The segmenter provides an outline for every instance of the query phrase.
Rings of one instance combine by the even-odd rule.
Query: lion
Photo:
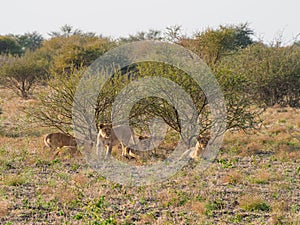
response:
[[[132,128],[129,127],[129,133],[126,126],[118,126],[113,129],[111,124],[107,124],[101,123],[99,125],[99,131],[97,137],[97,142],[96,147],[97,153],[99,156],[100,152],[101,145],[104,145],[106,148],[106,154],[105,158],[107,158],[111,155],[112,149],[113,147],[121,145],[122,151],[122,156],[129,158],[139,158],[139,156],[133,153],[129,147],[127,146],[133,146],[137,144]],[[116,130],[120,137],[125,143],[121,142],[120,141],[117,136],[115,132],[115,130]]]
[[[46,146],[53,150],[55,150],[54,157],[58,155],[60,153],[60,149],[62,148],[66,148],[75,152],[76,148],[77,150],[77,145],[75,137],[63,133],[59,133],[59,132],[57,133],[51,133],[45,136],[44,138],[44,142]]]
[[[60,148],[66,146],[70,146],[77,147],[76,139],[73,136],[62,133],[51,133],[47,135],[46,135],[44,139],[44,142],[46,146],[52,149],[55,149]]]
[[[208,143],[210,138],[206,136],[199,135],[197,138],[197,142],[195,148],[195,150],[191,152],[190,156],[192,159],[196,159],[203,154],[204,150]]]

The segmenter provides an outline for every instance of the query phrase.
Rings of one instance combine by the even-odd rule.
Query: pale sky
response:
[[[56,31],[66,23],[80,29],[97,33],[116,38],[122,36],[128,36],[128,34],[134,34],[139,31],[146,31],[149,29],[155,29],[162,30],[171,25],[181,25],[185,34],[190,35],[196,31],[200,31],[208,27],[217,27],[218,25],[235,24],[248,22],[258,38],[263,38],[266,42],[270,42],[281,34],[286,42],[290,41],[300,33],[300,0],[250,0],[246,1],[242,0],[209,0],[205,1],[199,0],[153,0],[149,1],[137,0],[56,0],[3,0],[0,4],[0,35],[11,33],[16,34],[21,34],[27,32],[37,31],[47,37],[47,33],[51,31]]]

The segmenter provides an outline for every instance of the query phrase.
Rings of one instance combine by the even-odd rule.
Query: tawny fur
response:
[[[62,133],[53,133],[46,135],[44,139],[44,142],[46,146],[53,149],[60,148],[64,146],[71,146],[75,147],[77,146],[76,139],[72,136]]]
[[[197,159],[198,157],[203,155],[205,148],[208,143],[209,139],[209,137],[201,136],[201,135],[197,137],[197,142],[195,148],[195,150],[191,153],[190,157],[194,159]]]
[[[60,149],[64,147],[68,147],[68,149],[73,149],[74,151],[78,148],[77,147],[76,139],[72,136],[62,133],[50,133],[44,137],[44,140],[45,146],[50,148],[53,150],[55,150],[54,157],[58,155],[60,151]]]
[[[116,127],[122,136],[122,139],[127,141],[127,142],[125,146],[125,144],[121,142],[120,141],[116,135],[113,129],[111,124],[104,124],[100,123],[99,126],[99,131],[97,137],[97,154],[100,154],[101,148],[101,144],[105,146],[106,148],[106,157],[110,157],[112,150],[113,147],[121,145],[122,149],[122,156],[127,157],[139,158],[138,157],[138,155],[134,154],[126,145],[131,145],[135,145],[137,143],[134,136],[133,130],[130,127],[130,133],[126,132],[125,127]]]

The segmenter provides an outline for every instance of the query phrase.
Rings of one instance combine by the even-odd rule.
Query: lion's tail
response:
[[[50,137],[49,133],[46,137],[45,135],[44,141],[45,145],[50,148],[51,148]]]

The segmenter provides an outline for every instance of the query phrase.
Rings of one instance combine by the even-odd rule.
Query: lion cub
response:
[[[190,157],[194,159],[197,159],[200,155],[201,157],[203,153],[205,148],[208,143],[210,138],[206,136],[199,135],[197,138],[197,142],[195,148],[195,150],[191,153]]]
[[[128,131],[125,126],[121,126],[117,127],[113,129],[111,124],[107,124],[101,123],[99,125],[99,131],[97,137],[97,145],[96,147],[98,156],[100,153],[101,144],[105,146],[106,148],[106,154],[105,158],[109,157],[111,155],[112,149],[115,146],[119,147],[117,146],[121,145],[122,151],[122,156],[126,157],[130,157],[137,158],[139,157],[131,151],[127,146],[133,146],[136,144],[136,140],[132,128],[129,129],[130,132],[125,132]],[[119,133],[119,137],[120,135],[123,141],[124,139],[126,143],[120,142],[114,131],[114,129]]]
[[[44,141],[45,145],[53,150],[56,150],[55,154],[54,152],[54,157],[58,155],[60,151],[61,148],[66,147],[66,148],[76,150],[77,146],[76,140],[75,137],[62,133],[50,133],[44,137]]]

